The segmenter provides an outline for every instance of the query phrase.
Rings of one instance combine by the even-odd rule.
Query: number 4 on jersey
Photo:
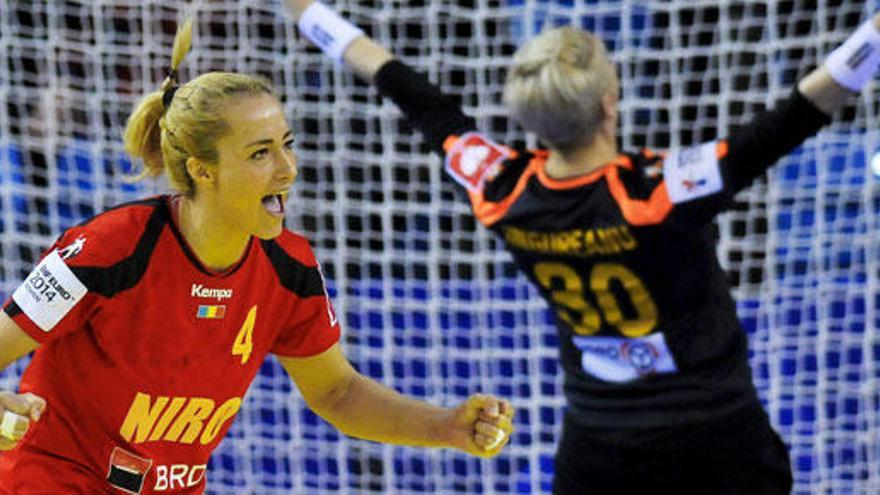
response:
[[[232,356],[241,356],[241,364],[244,365],[249,359],[253,349],[253,333],[257,312],[257,307],[256,305],[251,308],[234,341],[232,351]]]

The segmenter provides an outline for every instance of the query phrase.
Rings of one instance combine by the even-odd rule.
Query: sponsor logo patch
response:
[[[108,483],[124,492],[137,495],[141,493],[144,479],[152,464],[152,460],[143,458],[115,446],[110,458],[109,468],[107,478]]]
[[[55,326],[87,293],[87,289],[84,285],[64,262],[57,248],[47,255],[33,270],[13,294],[12,298],[25,314],[44,332],[50,332]]]
[[[629,382],[648,375],[674,373],[678,371],[662,333],[656,333],[642,338],[604,337],[574,337],[574,343],[582,352],[581,364],[585,372],[603,381],[617,383]]]
[[[206,287],[201,284],[192,284],[191,289],[191,297],[205,298],[208,299],[215,299],[219,301],[226,299],[231,299],[233,295],[233,289],[224,289],[210,288]]]
[[[713,141],[695,147],[670,151],[664,162],[664,176],[670,201],[674,204],[686,202],[721,191],[723,187],[723,181],[716,152],[717,143]]]
[[[496,143],[478,133],[471,132],[465,134],[458,139],[447,154],[445,164],[447,172],[455,180],[470,191],[475,192],[481,190],[485,181],[494,177],[500,172],[502,162],[512,156],[512,152],[507,148]]]

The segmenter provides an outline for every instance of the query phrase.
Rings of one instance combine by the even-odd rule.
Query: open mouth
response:
[[[283,216],[285,211],[284,202],[284,196],[281,194],[272,194],[262,197],[261,202],[268,213],[275,216]]]

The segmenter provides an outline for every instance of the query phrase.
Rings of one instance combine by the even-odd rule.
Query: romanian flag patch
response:
[[[199,305],[196,317],[203,319],[221,319],[225,317],[226,305]]]

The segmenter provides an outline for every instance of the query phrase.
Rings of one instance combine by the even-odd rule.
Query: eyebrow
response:
[[[275,141],[272,139],[261,139],[263,140],[258,140],[250,143],[245,146],[247,148],[259,145],[266,145],[271,144]],[[282,141],[286,140],[293,135],[292,130],[288,130],[283,136]]]

